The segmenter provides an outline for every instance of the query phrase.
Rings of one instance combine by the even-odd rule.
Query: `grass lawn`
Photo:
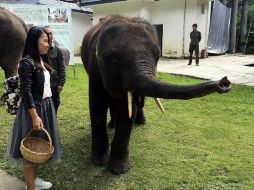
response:
[[[133,129],[130,145],[130,157],[133,167],[129,173],[118,176],[112,175],[104,168],[93,166],[90,160],[91,135],[88,102],[88,78],[82,66],[76,64],[76,79],[73,78],[73,69],[67,68],[68,79],[61,97],[61,104],[58,117],[63,149],[62,160],[54,165],[47,165],[40,169],[40,175],[54,183],[53,189],[60,190],[155,190],[161,189],[166,190],[176,189],[183,190],[223,189],[227,190],[235,189],[250,190],[254,189],[254,88],[234,84],[232,92],[223,95],[215,94],[205,97],[186,101],[176,100],[162,100],[166,113],[162,115],[151,98],[147,98],[145,109],[147,120],[147,125]],[[0,168],[22,179],[22,169],[11,166],[5,158],[5,149],[9,131],[15,116],[8,115],[3,105],[0,105]],[[188,84],[200,82],[199,80],[165,74],[157,75],[161,80],[181,84]],[[3,71],[0,69],[0,81],[3,81]],[[115,131],[109,130],[111,140]],[[4,88],[0,88],[1,95]]]

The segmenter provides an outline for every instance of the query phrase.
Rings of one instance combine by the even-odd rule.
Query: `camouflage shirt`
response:
[[[66,80],[66,73],[64,61],[63,54],[60,48],[53,44],[49,49],[48,53],[49,57],[51,60],[54,71],[51,74],[50,81],[51,87],[64,86],[64,84]]]
[[[190,34],[190,36],[191,40],[190,45],[198,45],[201,40],[201,32],[197,31],[192,31]]]

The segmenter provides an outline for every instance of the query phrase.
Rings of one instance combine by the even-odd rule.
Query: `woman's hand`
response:
[[[35,108],[30,108],[29,111],[30,114],[32,119],[33,127],[34,130],[41,130],[39,129],[43,128],[43,124],[41,119],[38,115]]]
[[[33,119],[32,118],[33,125],[33,129],[36,130],[41,130],[39,129],[43,128],[43,124],[41,119],[39,116],[37,117]]]
[[[58,86],[58,93],[59,93],[63,90],[63,86]]]

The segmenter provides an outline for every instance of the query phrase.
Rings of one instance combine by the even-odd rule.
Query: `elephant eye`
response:
[[[111,64],[117,64],[119,61],[119,59],[117,55],[116,54],[112,54],[110,57],[110,60]]]
[[[117,58],[113,57],[111,61],[112,64],[116,64],[118,62]]]
[[[104,59],[107,64],[110,65],[117,65],[119,61],[118,56],[117,55],[113,53],[114,54],[111,54],[105,57],[105,59]]]

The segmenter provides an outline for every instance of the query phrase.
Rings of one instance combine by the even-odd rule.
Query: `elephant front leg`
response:
[[[91,119],[92,139],[92,154],[91,158],[93,163],[96,165],[103,166],[107,164],[109,159],[108,139],[106,127],[107,105],[108,107],[107,100],[107,96],[103,89],[98,88],[100,86],[96,86],[90,87],[89,91],[89,95],[90,115]],[[98,89],[93,89],[93,87],[94,87]]]
[[[132,128],[134,123],[134,119],[136,114],[136,109],[133,105],[133,114],[132,118],[128,118],[128,107],[127,102],[118,102],[115,107],[115,135],[112,143],[110,155],[109,168],[112,173],[118,175],[122,173],[125,173],[130,170],[131,166],[131,164],[129,158],[129,151],[128,149],[130,136]]]

